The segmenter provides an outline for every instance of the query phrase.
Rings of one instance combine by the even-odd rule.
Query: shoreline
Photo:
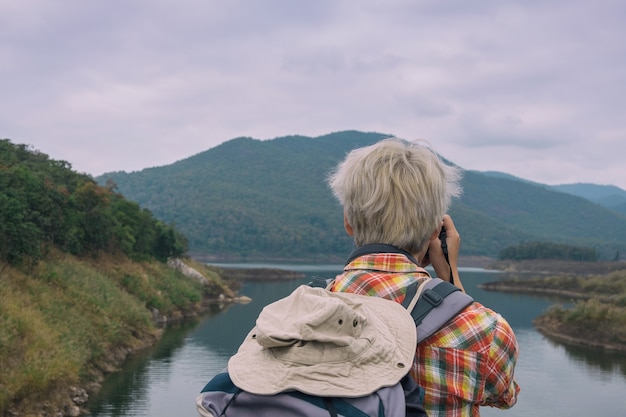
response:
[[[77,417],[90,414],[87,408],[90,396],[99,392],[105,379],[119,370],[129,358],[156,345],[162,338],[164,332],[168,326],[174,326],[183,322],[196,319],[207,314],[218,314],[223,309],[232,304],[250,302],[249,297],[237,295],[238,281],[224,279],[223,283],[215,283],[209,277],[190,266],[183,267],[170,265],[173,269],[177,269],[189,279],[200,281],[203,286],[220,287],[217,293],[205,293],[203,297],[196,302],[175,310],[165,315],[155,308],[145,306],[151,315],[152,328],[139,334],[135,334],[132,340],[127,340],[111,348],[95,360],[86,364],[81,370],[81,376],[75,381],[60,382],[41,391],[9,402],[6,408],[0,410],[0,417]]]
[[[96,362],[91,364],[85,371],[89,376],[74,384],[53,387],[47,392],[42,394],[47,398],[40,404],[23,403],[29,399],[19,401],[6,409],[2,417],[46,417],[50,416],[63,417],[77,417],[90,414],[86,407],[90,396],[96,394],[101,388],[103,380],[119,371],[126,361],[131,357],[155,346],[161,339],[164,332],[169,325],[175,325],[188,320],[193,320],[205,314],[218,314],[222,309],[231,304],[249,302],[249,298],[244,296],[228,297],[221,297],[214,298],[206,298],[184,311],[178,311],[168,316],[153,315],[154,331],[144,335],[131,346],[119,346],[111,350]]]
[[[538,316],[533,322],[535,329],[544,336],[558,342],[569,345],[606,351],[617,352],[622,352],[626,353],[626,344],[617,344],[591,340],[573,336],[564,330],[559,330],[560,324]]]

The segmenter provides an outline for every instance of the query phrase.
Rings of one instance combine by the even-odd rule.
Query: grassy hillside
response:
[[[194,314],[207,308],[203,300],[225,293],[228,297],[233,295],[217,275],[197,265],[211,280],[208,286],[188,278],[161,262],[151,261],[137,262],[118,257],[105,257],[95,260],[85,261],[66,254],[56,253],[39,262],[32,269],[25,271],[4,265],[0,267],[0,367],[0,415],[10,409],[19,410],[38,409],[45,405],[43,399],[61,409],[74,406],[69,400],[67,391],[70,386],[85,386],[111,371],[131,352],[154,343],[160,334],[154,322],[155,315],[175,318]]]
[[[314,138],[293,136],[264,141],[247,138],[235,139],[174,164],[131,173],[117,172],[104,175],[96,179],[102,184],[111,179],[123,195],[149,209],[160,219],[175,224],[189,240],[190,253],[195,256],[219,259],[270,259],[343,260],[352,248],[352,241],[344,234],[341,210],[324,181],[327,175],[350,149],[371,144],[388,135],[347,131]],[[613,259],[617,252],[626,253],[626,218],[582,198],[551,190],[543,186],[504,176],[497,176],[467,171],[463,183],[465,191],[461,199],[454,202],[451,211],[463,238],[462,254],[495,256],[505,247],[524,241],[542,240],[595,247],[603,259]]]
[[[186,243],[183,236],[134,202],[127,200],[112,188],[100,186],[90,177],[72,172],[69,162],[50,160],[47,155],[23,145],[16,145],[5,139],[0,141],[0,415],[59,415],[78,411],[70,396],[70,386],[86,386],[112,370],[132,351],[153,343],[160,333],[155,323],[191,315],[208,308],[206,299],[233,295],[217,273],[190,260],[185,261],[205,274],[207,282],[191,279],[166,264],[168,257],[183,255]]]

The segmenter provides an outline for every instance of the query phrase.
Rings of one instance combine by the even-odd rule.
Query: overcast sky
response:
[[[0,0],[0,138],[30,145],[54,159],[69,161],[75,170],[95,175],[118,170],[131,171],[170,164],[242,135],[265,139],[294,134],[317,136],[341,130],[377,131],[409,139],[426,138],[440,154],[466,169],[501,171],[546,184],[585,182],[626,186],[626,2],[622,0],[343,0],[62,0]]]

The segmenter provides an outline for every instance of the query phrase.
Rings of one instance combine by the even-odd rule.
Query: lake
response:
[[[263,306],[286,295],[298,286],[309,281],[312,276],[333,277],[342,270],[340,265],[258,265],[244,266],[267,267],[280,267],[305,273],[306,279],[277,282],[246,283],[239,294],[251,297],[253,301],[246,305],[234,304],[215,315],[208,315],[198,320],[174,326],[166,331],[161,341],[153,348],[131,358],[125,363],[123,369],[107,378],[98,394],[91,397],[88,406],[93,417],[153,417],[196,416],[195,397],[210,378],[224,368],[230,355],[234,353],[254,322]],[[545,417],[572,416],[615,417],[626,416],[626,355],[565,346],[545,338],[533,328],[532,320],[545,309],[560,300],[550,297],[490,292],[476,288],[481,283],[499,279],[499,273],[468,268],[461,270],[465,289],[478,301],[502,314],[515,330],[520,348],[520,355],[516,369],[516,377],[522,389],[516,406],[509,410],[500,410],[483,407],[480,415],[487,417]]]

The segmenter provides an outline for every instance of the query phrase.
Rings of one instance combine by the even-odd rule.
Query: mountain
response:
[[[372,144],[389,134],[344,131],[317,137],[291,136],[262,141],[251,138],[237,138],[173,164],[130,173],[112,172],[95,179],[102,184],[112,181],[120,193],[151,211],[158,218],[173,225],[187,237],[191,256],[205,259],[292,260],[343,260],[353,247],[351,239],[344,233],[341,207],[334,199],[326,183],[326,176],[351,149]],[[452,204],[451,213],[463,237],[462,254],[496,256],[504,247],[520,242],[537,240],[597,247],[601,257],[613,259],[616,252],[626,253],[626,218],[583,198],[552,190],[546,186],[503,176],[466,171],[463,182],[464,190],[463,197]]]
[[[546,185],[534,182],[505,173],[494,171],[483,171],[482,174],[493,177],[509,179],[545,187],[554,190],[581,197],[604,207],[622,214],[626,215],[626,191],[614,185],[602,185],[586,183],[565,184],[557,185]]]
[[[169,166],[148,169],[133,173],[116,172],[98,177],[99,182],[114,181],[120,192],[152,211],[159,218],[175,224],[177,229],[187,236],[191,255],[201,257],[210,256],[222,259],[246,257],[250,259],[271,257],[275,259],[314,258],[318,255],[325,257],[330,253],[341,253],[342,258],[352,243],[343,230],[341,209],[326,187],[325,178],[330,168],[337,164],[351,149],[367,144],[372,144],[389,135],[374,133],[342,132],[313,139],[300,136],[283,137],[268,141],[261,141],[250,138],[237,138]]]
[[[524,182],[528,184],[532,184],[540,186],[543,186],[543,184],[524,179],[510,174],[497,171],[476,171],[483,175],[491,177],[511,180]]]
[[[626,215],[626,191],[613,185],[600,185],[584,183],[578,183],[574,184],[567,184],[552,186],[553,189],[585,198],[602,206],[623,214]]]

